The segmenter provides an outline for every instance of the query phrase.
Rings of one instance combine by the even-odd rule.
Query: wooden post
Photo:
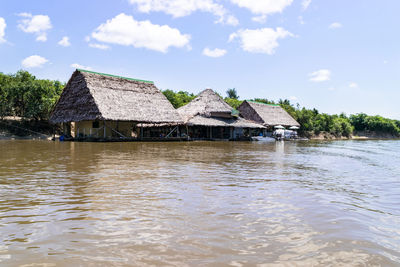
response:
[[[106,127],[104,119],[103,121],[103,129],[104,127],[103,131],[103,135],[105,136],[103,136],[105,140],[106,136]]]
[[[143,139],[143,127],[141,124],[140,133],[140,138]]]
[[[210,126],[210,139],[212,139],[212,126]]]

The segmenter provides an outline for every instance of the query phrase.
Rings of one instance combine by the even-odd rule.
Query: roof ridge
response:
[[[154,84],[154,82],[152,81],[138,79],[126,77],[110,74],[103,73],[97,72],[81,69],[76,69],[76,71],[90,73],[104,76],[108,76],[111,77],[124,79],[134,81],[142,82],[147,83]]]

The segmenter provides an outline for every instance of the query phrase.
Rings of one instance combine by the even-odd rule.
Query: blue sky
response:
[[[394,0],[171,0],[116,0],[112,1],[88,0],[83,1],[19,0],[1,0],[0,11],[0,71],[4,73],[14,73],[20,69],[26,69],[38,77],[67,81],[77,65],[96,71],[154,81],[160,89],[184,90],[197,93],[209,86],[223,95],[228,88],[236,88],[240,97],[244,99],[259,97],[276,100],[286,98],[309,108],[315,107],[322,112],[352,114],[362,112],[400,119],[400,37],[399,33],[400,19],[400,1]]]

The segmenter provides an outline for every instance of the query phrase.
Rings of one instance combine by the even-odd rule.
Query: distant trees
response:
[[[384,133],[389,133],[400,137],[400,121],[393,120],[379,116],[369,116],[363,113],[358,114],[350,116],[350,121],[354,127],[356,131],[370,131]]]
[[[239,95],[238,97],[237,92],[235,88],[230,88],[225,92],[227,93],[227,97],[231,99],[237,99],[235,100],[239,99]]]
[[[0,72],[0,117],[9,116],[19,116],[25,118],[40,120],[47,120],[54,105],[58,99],[63,89],[64,85],[58,81],[44,80],[36,79],[36,77],[26,71],[21,70],[15,74],[7,75]]]
[[[224,101],[228,103],[229,105],[235,109],[236,109],[240,106],[243,101],[241,100],[240,100],[233,98],[226,97],[225,99],[224,97]]]
[[[187,91],[183,91],[175,92],[169,89],[165,89],[167,90],[163,90],[162,92],[171,103],[174,107],[174,108],[178,108],[185,105],[195,98],[196,96],[192,93],[188,93]]]

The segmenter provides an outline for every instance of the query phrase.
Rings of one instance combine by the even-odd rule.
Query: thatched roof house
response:
[[[224,127],[251,128],[265,128],[261,125],[234,115],[234,109],[228,104],[217,94],[211,89],[207,89],[203,91],[194,99],[189,103],[177,109],[187,126],[201,126]]]
[[[283,108],[278,105],[267,104],[251,101],[244,101],[239,107],[240,114],[245,118],[259,123],[265,126],[275,126],[279,125],[286,126],[295,126],[299,127],[301,125],[297,121],[290,116]]]
[[[52,123],[73,122],[101,120],[106,121],[126,121],[157,124],[161,123],[178,124],[183,122],[181,117],[168,100],[154,84],[153,82],[122,77],[106,74],[77,69],[72,75],[69,81],[63,91],[51,115],[50,120]]]

